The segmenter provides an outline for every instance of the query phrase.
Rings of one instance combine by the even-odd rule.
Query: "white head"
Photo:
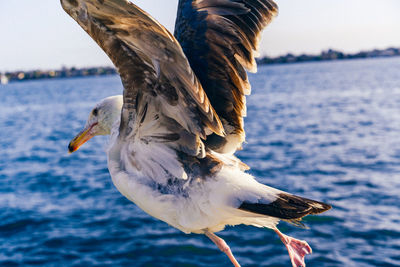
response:
[[[91,112],[84,128],[69,144],[68,148],[70,153],[74,152],[82,145],[86,142],[93,137],[97,135],[110,135],[112,127],[116,121],[120,119],[122,106],[123,104],[123,99],[122,95],[118,95],[105,98],[98,103],[96,105]]]

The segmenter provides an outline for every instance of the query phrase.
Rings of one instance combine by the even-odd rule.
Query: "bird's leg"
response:
[[[235,258],[232,253],[229,246],[228,246],[224,240],[213,233],[207,231],[206,230],[205,235],[213,241],[221,251],[225,253],[229,258],[235,267],[240,267],[240,265]]]
[[[274,230],[277,233],[281,240],[285,245],[288,251],[293,267],[297,267],[301,266],[304,267],[306,266],[304,260],[305,255],[308,254],[312,253],[312,249],[311,248],[306,241],[299,240],[281,233],[276,227]]]

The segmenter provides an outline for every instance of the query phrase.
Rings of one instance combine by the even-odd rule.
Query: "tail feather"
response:
[[[240,210],[251,212],[253,213],[265,215],[289,221],[299,221],[303,217],[310,214],[318,214],[326,211],[331,209],[331,205],[297,196],[286,193],[280,193],[275,201],[271,202],[267,204],[261,203],[252,203],[244,201],[239,207]]]

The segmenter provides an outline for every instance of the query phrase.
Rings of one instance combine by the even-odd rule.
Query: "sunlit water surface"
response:
[[[304,221],[310,230],[299,229],[285,223],[279,225],[283,232],[308,241],[314,252],[307,259],[308,266],[400,266],[400,58],[264,66],[260,67],[258,73],[249,76],[254,89],[248,100],[248,116],[245,121],[248,141],[238,156],[251,167],[251,172],[261,182],[303,196],[332,203],[333,209],[325,214],[307,217]],[[94,138],[76,153],[67,155],[67,144],[83,125],[93,105],[101,98],[123,92],[118,76],[11,83],[0,87],[0,266],[230,266],[230,261],[206,237],[199,235],[186,235],[160,221],[153,219],[123,197],[113,186],[106,165],[105,145],[107,137]],[[246,226],[230,227],[220,233],[243,266],[291,266],[284,246],[273,231]]]

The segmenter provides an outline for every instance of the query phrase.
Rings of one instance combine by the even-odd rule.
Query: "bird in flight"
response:
[[[110,58],[119,72],[124,89],[123,95],[110,97],[99,102],[91,112],[84,128],[69,144],[69,151],[74,152],[94,135],[111,135],[107,150],[108,166],[114,185],[123,195],[149,214],[186,233],[205,234],[229,257],[234,266],[240,266],[225,241],[215,234],[226,226],[243,224],[269,228],[275,231],[287,248],[293,266],[305,266],[304,256],[312,252],[307,242],[285,235],[278,230],[277,225],[281,219],[298,225],[303,216],[324,212],[332,207],[327,204],[293,195],[259,183],[245,171],[249,168],[234,155],[235,151],[241,148],[245,138],[243,118],[246,114],[245,96],[251,93],[246,70],[256,72],[255,56],[262,30],[278,12],[277,5],[271,0],[179,0],[178,11],[174,35],[144,11],[127,0],[60,0],[64,10],[91,36]]]

